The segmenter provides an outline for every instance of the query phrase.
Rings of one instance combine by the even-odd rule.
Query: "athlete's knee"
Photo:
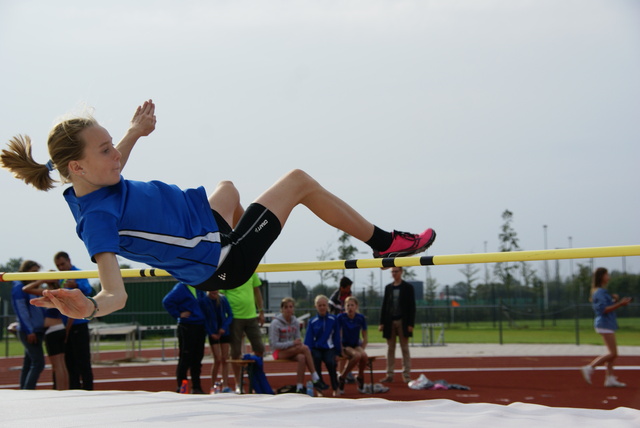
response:
[[[315,183],[315,180],[308,174],[304,171],[300,169],[294,169],[285,174],[285,179],[297,183],[304,184]]]
[[[232,181],[228,180],[223,180],[219,182],[218,183],[216,187],[216,191],[223,191],[225,192],[225,196],[237,195],[239,198],[239,192]]]

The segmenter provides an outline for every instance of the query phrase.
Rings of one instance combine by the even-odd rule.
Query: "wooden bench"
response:
[[[255,361],[250,359],[246,360],[240,359],[230,359],[226,361],[232,365],[240,366],[239,393],[244,395],[244,383],[245,371],[247,374],[249,376],[250,365],[255,364]],[[251,387],[251,383],[249,378],[249,393],[253,392],[253,388]],[[236,393],[238,389],[238,385],[236,385]]]
[[[377,358],[379,356],[372,356],[368,355],[367,358],[367,368],[369,369],[370,379],[372,387],[372,394],[374,393],[373,391],[374,379],[373,368],[373,364]],[[347,364],[348,364],[349,359],[343,356],[341,356],[338,358]]]
[[[244,394],[244,382],[245,372],[248,376],[250,375],[251,365],[256,362],[253,360],[231,359],[226,361],[230,364],[240,366],[240,375],[239,386],[240,394]],[[373,387],[374,383],[373,364],[379,356],[373,356],[367,355],[367,367],[369,370],[371,384],[372,386],[371,391],[372,395],[374,390]],[[299,363],[294,359],[274,359],[266,357],[263,359],[263,363],[267,364],[278,363]],[[348,363],[348,358],[341,356],[338,359]],[[248,386],[249,384],[249,393],[254,392],[249,379]]]
[[[250,376],[251,365],[255,363],[255,360],[231,359],[227,363],[240,366],[240,372],[239,389],[241,394],[245,393],[244,392],[244,381],[245,373]],[[292,359],[270,359],[266,357],[263,359],[263,363],[297,363],[297,361]],[[251,385],[250,378],[248,383],[249,387],[249,393],[253,393],[253,389]]]

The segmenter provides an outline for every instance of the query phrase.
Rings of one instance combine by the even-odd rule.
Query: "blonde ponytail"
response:
[[[91,117],[75,118],[62,121],[51,130],[48,137],[48,149],[51,160],[42,165],[33,160],[31,141],[28,136],[18,135],[10,140],[6,149],[3,149],[0,155],[0,163],[2,167],[9,170],[17,178],[22,180],[40,190],[47,191],[54,187],[56,180],[52,179],[50,173],[53,169],[57,169],[60,175],[62,183],[70,182],[70,176],[68,166],[70,161],[83,159],[85,142],[80,137],[81,132],[90,127],[97,125],[97,121]]]
[[[0,161],[3,168],[8,169],[16,178],[20,179],[33,186],[38,190],[47,191],[54,187],[55,180],[51,179],[49,167],[45,164],[40,164],[33,160],[31,139],[27,136],[17,135],[9,141],[7,148],[2,150],[0,157]]]

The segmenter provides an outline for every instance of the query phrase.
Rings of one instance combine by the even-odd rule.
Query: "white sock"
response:
[[[298,383],[297,386],[297,391],[299,391],[303,389],[304,389],[304,388],[302,383]]]
[[[315,382],[319,380],[319,374],[318,376],[317,372],[313,372],[311,375],[312,381]]]

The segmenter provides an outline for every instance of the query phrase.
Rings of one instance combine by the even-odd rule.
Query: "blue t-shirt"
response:
[[[354,347],[360,346],[361,342],[360,339],[360,332],[368,330],[365,316],[357,312],[352,320],[346,313],[343,313],[338,316],[338,323],[343,346]]]
[[[614,310],[608,313],[604,313],[605,308],[614,304],[613,299],[606,289],[602,288],[598,288],[592,295],[592,305],[595,313],[594,326],[596,328],[600,328],[612,330],[618,330],[617,318]]]
[[[76,197],[73,187],[66,189],[64,195],[77,223],[76,232],[85,245],[93,261],[96,254],[103,252],[116,253],[128,259],[168,271],[175,278],[188,284],[197,285],[211,277],[217,268],[220,255],[220,236],[204,188],[182,190],[176,186],[157,181],[145,182],[126,180],[121,177],[120,182],[112,186],[104,187],[81,197]]]

